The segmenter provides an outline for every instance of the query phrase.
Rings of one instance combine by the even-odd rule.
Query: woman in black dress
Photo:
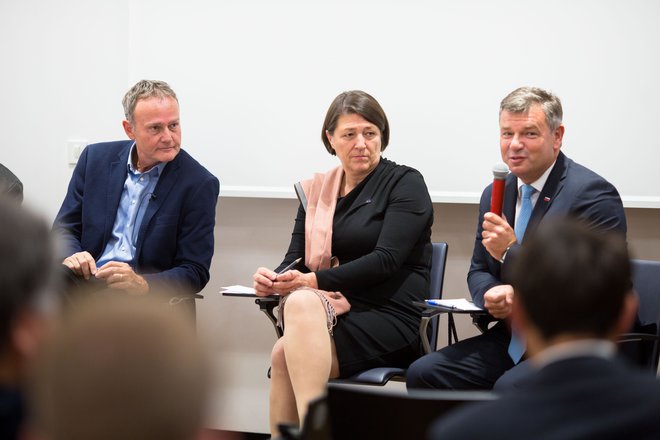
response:
[[[341,93],[330,106],[322,130],[322,139],[328,151],[340,159],[341,166],[303,183],[304,193],[295,223],[290,246],[280,267],[274,271],[261,267],[254,275],[254,286],[258,295],[281,294],[284,298],[280,310],[284,336],[276,342],[272,354],[270,413],[271,434],[276,438],[278,423],[297,423],[304,419],[309,401],[323,394],[329,378],[346,377],[365,369],[381,366],[407,366],[420,355],[418,328],[421,315],[411,302],[428,298],[432,247],[430,242],[433,211],[427,188],[420,172],[380,157],[389,142],[389,125],[383,110],[374,98],[360,90]],[[300,257],[305,260],[282,274],[276,273]]]

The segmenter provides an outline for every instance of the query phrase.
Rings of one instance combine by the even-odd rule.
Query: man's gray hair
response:
[[[178,101],[176,94],[166,82],[154,80],[141,80],[132,87],[124,96],[122,102],[126,119],[132,124],[133,123],[134,111],[137,103],[140,99],[144,99],[152,97],[170,97]]]
[[[533,105],[539,104],[543,110],[550,130],[554,132],[562,123],[563,112],[560,100],[557,96],[543,89],[534,87],[520,87],[509,94],[501,101],[500,108],[500,112],[505,111],[512,113],[527,113]]]

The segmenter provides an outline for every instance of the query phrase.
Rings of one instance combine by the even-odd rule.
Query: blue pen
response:
[[[426,302],[427,304],[436,306],[440,306],[452,309],[454,309],[457,307],[453,305],[444,304],[440,301],[442,300],[431,299],[427,299]]]

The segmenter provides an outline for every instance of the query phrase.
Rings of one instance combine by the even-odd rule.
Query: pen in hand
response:
[[[289,264],[284,268],[278,272],[277,271],[277,275],[282,274],[287,271],[291,269],[295,266],[301,261],[302,257],[300,257],[298,258]]]

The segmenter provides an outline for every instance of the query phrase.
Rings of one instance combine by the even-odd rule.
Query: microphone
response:
[[[502,215],[502,208],[504,195],[505,179],[509,172],[508,168],[504,163],[499,163],[494,165],[492,170],[493,174],[493,179],[490,211],[500,216]]]
[[[151,193],[150,197],[150,201],[155,201],[156,199],[156,194],[152,193]]]

